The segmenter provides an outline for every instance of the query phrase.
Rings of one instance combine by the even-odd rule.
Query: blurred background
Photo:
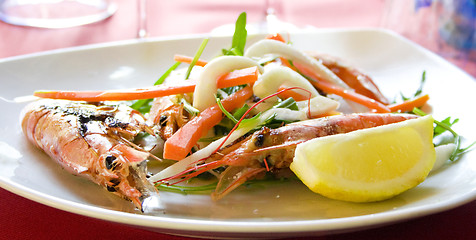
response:
[[[84,45],[141,38],[145,37],[149,38],[211,33],[216,35],[231,34],[226,24],[233,24],[240,12],[247,11],[248,22],[260,27],[248,31],[267,31],[261,24],[268,20],[280,23],[274,25],[286,31],[337,28],[381,27],[395,31],[442,56],[451,61],[472,75],[476,76],[475,14],[475,0],[370,0],[360,1],[338,0],[231,0],[227,1],[209,0],[196,1],[192,0],[92,0],[76,2],[88,2],[86,7],[74,4],[75,0],[0,0],[0,58],[4,58],[42,51]],[[48,26],[49,22],[40,22],[46,19],[55,20],[57,24]],[[68,21],[67,17],[78,17],[78,21]],[[26,16],[33,16],[27,21],[19,21]],[[96,15],[88,19],[80,14]],[[27,27],[36,23],[37,27]],[[12,21],[9,16],[17,17]],[[81,21],[89,24],[81,25]]]

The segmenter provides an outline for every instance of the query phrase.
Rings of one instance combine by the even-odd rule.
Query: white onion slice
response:
[[[234,70],[241,69],[249,67],[258,66],[261,73],[263,68],[256,62],[248,58],[240,56],[222,56],[214,59],[207,63],[204,68],[202,72],[198,78],[194,93],[193,104],[194,107],[201,111],[215,104],[216,102],[214,95],[217,91],[217,80],[221,75],[225,74]]]
[[[275,54],[286,58],[293,61],[298,62],[311,70],[315,72],[327,80],[347,89],[349,89],[346,83],[342,81],[339,77],[317,60],[313,58],[291,46],[285,43],[275,40],[265,39],[257,42],[249,47],[246,51],[244,56],[251,58],[257,58],[262,57],[267,54]]]
[[[325,114],[337,109],[338,108],[340,104],[336,101],[332,99],[322,96],[319,95],[311,99],[310,100],[310,116],[317,116]],[[300,111],[304,111],[304,112],[308,113],[309,109],[309,101],[305,100],[303,101],[299,101],[296,103]]]
[[[433,172],[437,170],[443,166],[449,159],[451,155],[456,147],[457,146],[453,143],[451,143],[444,145],[440,145],[436,147],[435,148],[436,155],[436,159],[432,169],[431,172]]]
[[[263,98],[268,96],[277,92],[280,86],[284,84],[287,87],[299,87],[307,90],[311,93],[311,97],[319,96],[319,94],[315,88],[309,83],[309,81],[296,72],[287,67],[277,66],[266,71],[253,86],[253,91],[256,96]],[[276,102],[278,98],[274,97],[266,100],[265,102]],[[307,97],[308,93],[296,89],[296,91],[305,93]]]

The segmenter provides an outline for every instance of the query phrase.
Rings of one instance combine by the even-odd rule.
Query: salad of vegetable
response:
[[[78,117],[78,133],[96,153],[86,165],[70,170],[77,175],[86,174],[97,183],[135,203],[138,208],[146,212],[148,203],[155,190],[211,194],[214,200],[221,199],[244,183],[277,179],[299,179],[313,191],[333,199],[357,202],[367,202],[385,200],[416,186],[424,180],[430,172],[448,160],[455,161],[475,144],[463,146],[461,137],[451,128],[459,119],[434,120],[425,107],[430,96],[423,91],[426,74],[422,74],[421,85],[414,95],[395,102],[388,100],[369,76],[334,57],[299,50],[293,46],[292,39],[287,39],[280,34],[273,34],[247,47],[246,14],[242,12],[237,21],[231,46],[213,59],[201,59],[209,39],[204,39],[195,54],[174,56],[175,63],[149,88],[100,91],[36,91],[34,95],[41,98],[60,99],[68,103],[43,103],[24,116],[24,132],[34,143],[62,164],[70,166],[77,161],[66,156],[69,148],[61,148],[66,154],[58,157],[49,145],[65,145],[63,140],[45,143],[29,133],[46,111],[56,111],[61,108],[63,118]],[[96,130],[112,139],[96,145],[90,142]],[[129,118],[124,121],[123,113],[110,111],[126,105],[132,109],[126,111]],[[103,125],[93,128],[91,123],[98,121]],[[143,174],[146,168],[148,162],[150,173]],[[157,188],[150,191],[149,183]],[[33,121],[31,116],[42,115]],[[138,127],[131,130],[132,123]]]

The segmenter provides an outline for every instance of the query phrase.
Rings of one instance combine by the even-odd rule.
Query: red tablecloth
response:
[[[48,207],[13,194],[0,188],[0,239],[86,239],[90,238],[101,239],[187,239],[182,237],[150,232],[143,230],[77,215]],[[0,58],[8,57],[48,50],[74,46],[130,39],[135,38],[137,33],[137,9],[135,1],[125,0],[116,0],[120,7],[114,16],[102,22],[76,28],[52,30],[13,26],[0,21]],[[248,12],[248,22],[256,22],[262,20],[264,1],[247,0],[233,1],[219,1],[205,0],[199,1],[181,0],[179,1],[149,1],[148,12],[149,17],[148,24],[149,36],[177,35],[208,32],[217,26],[234,22],[238,14],[243,11]],[[473,228],[476,221],[476,200],[455,209],[409,221],[375,229],[339,235],[333,235],[315,238],[316,239],[371,239],[375,238],[388,239],[476,239],[476,232]],[[347,1],[319,0],[321,1],[283,1],[275,7],[281,19],[291,22],[300,27],[311,25],[317,27],[378,27],[384,4],[384,0]]]

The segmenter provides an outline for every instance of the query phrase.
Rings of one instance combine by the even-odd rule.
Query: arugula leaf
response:
[[[434,136],[437,136],[449,130],[446,128],[442,126],[445,126],[452,127],[453,125],[459,121],[459,119],[458,118],[452,121],[451,122],[451,117],[448,117],[446,118],[440,122],[443,125],[438,125],[438,123],[434,129]]]
[[[247,37],[246,22],[246,12],[242,12],[239,16],[235,24],[235,30],[232,41],[232,45],[230,49],[222,49],[223,56],[224,55],[239,56],[243,56]]]
[[[419,88],[418,88],[413,97],[416,97],[420,95],[423,91],[423,87],[426,80],[426,71],[423,71],[420,84]]]
[[[174,185],[160,184],[156,184],[156,188],[160,191],[165,191],[178,193],[189,194],[210,194],[216,188],[217,184],[216,182],[210,184],[199,186],[184,186]]]
[[[213,192],[216,188],[218,182],[213,182],[213,183],[197,186],[168,185],[166,184],[156,184],[155,187],[160,191],[165,191],[177,193],[188,194],[209,194]],[[298,180],[297,176],[292,176],[285,178],[276,178],[276,176],[267,173],[263,179],[255,179],[246,181],[242,186],[249,188],[253,187],[256,188],[265,188],[272,184],[282,184],[294,180]]]
[[[165,71],[162,75],[154,84],[154,85],[158,85],[162,84],[165,80],[171,73],[173,71],[182,63],[179,62],[175,62],[170,68]]]
[[[403,101],[405,101],[418,96],[422,94],[423,90],[423,87],[426,80],[426,71],[423,71],[421,79],[419,88],[417,90],[413,95],[412,97],[407,97],[403,95],[404,94],[400,92],[400,95]]]
[[[263,122],[262,126],[265,126],[272,129],[278,128],[290,123],[294,122],[293,121],[289,121],[280,119],[278,119],[276,114],[273,114],[267,119]]]
[[[234,119],[240,119],[250,108],[251,107],[247,104],[244,104],[243,107],[240,108],[234,111],[236,112],[232,115],[236,118]]]
[[[451,154],[449,159],[452,161],[456,160],[462,155],[471,149],[476,143],[476,141],[472,143],[468,146],[466,147],[462,147],[461,144],[461,136],[454,131],[451,127],[456,123],[457,123],[459,119],[455,119],[452,122],[450,116],[442,121],[440,121],[434,120],[435,125],[434,130],[434,137],[438,136],[447,131],[451,133],[453,136],[453,142],[456,146],[452,154]],[[416,114],[422,116],[426,115],[426,113],[421,110],[417,108],[414,108],[413,111]]]
[[[194,57],[187,70],[186,74],[185,79],[188,79],[193,68],[203,52],[209,40],[208,38],[204,38],[202,42]]]
[[[141,99],[133,102],[130,106],[131,108],[136,110],[143,114],[150,112],[150,109],[152,106],[153,99]]]
[[[218,97],[220,97],[220,99],[226,98],[227,96],[231,95],[236,92],[237,92],[247,86],[247,84],[242,84],[244,85],[233,86],[231,87],[218,89],[217,94]]]
[[[295,100],[291,97],[284,100],[273,106],[273,108],[287,108],[291,110],[298,111],[299,109]]]
[[[238,120],[229,112],[224,108],[221,102],[220,98],[216,97],[216,101],[218,106],[220,109],[228,119],[230,119],[234,124],[238,123]]]

